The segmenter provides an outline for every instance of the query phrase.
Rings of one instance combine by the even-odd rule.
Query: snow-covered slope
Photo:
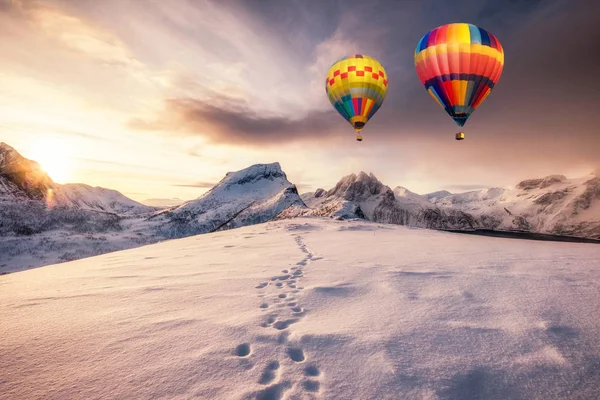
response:
[[[413,192],[401,186],[399,186],[394,189],[394,195],[397,202],[406,208],[412,210],[413,212],[417,212],[421,210],[431,208],[431,203],[427,197]]]
[[[151,226],[143,221],[143,217],[157,210],[134,201],[113,190],[81,184],[57,184],[42,170],[37,162],[24,158],[14,148],[0,142],[0,274],[109,252],[156,242],[160,239]]]
[[[592,174],[578,179],[569,179],[561,175],[553,175],[538,179],[531,179],[520,182],[514,189],[496,188],[451,195],[432,200],[436,205],[460,210],[475,216],[480,220],[485,217],[490,222],[488,227],[495,229],[514,229],[527,231],[600,238],[600,178]]]
[[[373,223],[300,218],[197,236],[18,273],[0,276],[0,364],[2,368],[0,395],[1,400],[128,399],[378,399],[477,399],[496,400],[597,399],[600,392],[598,373],[600,354],[600,249],[598,245],[526,241],[463,235]]]
[[[446,190],[441,190],[422,195],[422,197],[423,197],[430,201],[448,196],[452,194],[452,193]]]
[[[291,208],[304,209],[305,207],[297,191],[296,186],[289,182],[279,163],[257,164],[242,170],[228,173],[218,184],[198,199],[156,213],[152,219],[164,222],[161,231],[169,237],[181,237],[264,222],[274,219],[284,211]]]
[[[65,184],[56,186],[54,190],[53,197],[56,206],[77,209],[103,211],[122,215],[133,214],[143,214],[155,211],[159,208],[144,205],[125,196],[119,192],[114,190],[91,186],[83,184]]]
[[[325,216],[340,218],[364,218],[370,221],[385,223],[416,226],[438,229],[473,229],[477,222],[469,215],[459,210],[448,208],[441,208],[433,204],[425,198],[402,187],[397,187],[394,191],[382,183],[372,174],[361,172],[357,174],[351,174],[341,179],[334,188],[328,191],[321,190],[303,195],[302,198],[311,210],[304,211],[302,215]]]
[[[148,244],[169,238],[181,237],[265,222],[285,215],[290,216],[297,215],[306,209],[294,185],[288,181],[285,174],[278,163],[254,165],[240,171],[228,173],[222,181],[199,199],[158,211],[156,207],[149,207],[136,202],[115,191],[81,184],[57,185],[48,178],[44,196],[32,199],[18,188],[12,191],[0,211],[0,273],[11,272]]]

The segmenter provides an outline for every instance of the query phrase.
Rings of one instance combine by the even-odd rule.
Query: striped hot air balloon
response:
[[[472,112],[476,109],[491,92],[497,83],[502,73],[504,62],[504,51],[498,39],[488,31],[471,24],[463,23],[452,23],[435,28],[422,37],[415,50],[414,59],[416,71],[421,81],[429,93],[440,106],[451,116],[458,126],[463,127]],[[460,140],[464,138],[463,132],[456,135],[456,139]]]
[[[330,101],[335,108],[353,127],[357,133],[357,140],[362,141],[361,131],[370,118],[378,111],[382,104],[386,95],[388,84],[387,75],[382,65],[375,59],[366,55],[357,54],[346,57],[335,62],[329,69],[325,83],[326,92]]]

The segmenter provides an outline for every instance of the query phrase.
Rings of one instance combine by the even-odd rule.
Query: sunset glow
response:
[[[73,164],[70,153],[69,144],[58,140],[44,139],[46,140],[40,140],[34,143],[28,155],[30,159],[37,161],[41,167],[50,177],[54,181],[58,183],[69,183],[73,173]]]
[[[351,1],[342,8],[334,2],[296,2],[138,1],[104,0],[100,8],[92,1],[41,0],[0,2],[0,82],[0,138],[40,163],[56,182],[75,181],[119,190],[137,200],[168,197],[197,198],[227,173],[258,163],[280,162],[289,179],[303,191],[332,187],[343,175],[369,171],[391,186],[402,185],[420,193],[443,189],[458,191],[462,188],[500,186],[511,187],[525,178],[597,169],[600,144],[597,134],[600,118],[594,107],[600,86],[594,69],[598,62],[595,39],[599,34],[594,5],[568,1],[536,2],[465,1],[459,5],[430,0],[389,7]],[[454,21],[470,22],[495,33],[506,52],[506,67],[494,91],[470,118],[464,130],[468,140],[455,142],[456,126],[423,87],[414,69],[414,52],[417,41],[433,27]],[[365,53],[380,61],[390,78],[386,101],[362,132],[365,141],[357,145],[353,129],[330,105],[322,83],[334,61],[353,53]]]

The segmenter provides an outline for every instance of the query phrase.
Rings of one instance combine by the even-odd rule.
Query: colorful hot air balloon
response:
[[[367,122],[377,111],[381,106],[386,95],[388,83],[387,75],[382,65],[375,59],[365,55],[357,54],[340,59],[331,66],[328,72],[325,87],[329,100],[336,109],[353,127],[357,133],[357,140],[362,141],[361,131]]]
[[[415,68],[420,79],[429,93],[446,111],[460,127],[464,125],[471,114],[486,98],[497,83],[502,73],[504,62],[504,51],[498,39],[491,33],[474,25],[465,23],[452,23],[435,28],[421,38],[416,48],[414,56]],[[460,140],[464,138],[463,132],[456,135],[456,139]]]

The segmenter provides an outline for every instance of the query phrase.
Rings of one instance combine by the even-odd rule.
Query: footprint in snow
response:
[[[261,323],[260,327],[265,327],[265,328],[270,326],[275,322],[277,318],[277,314],[272,314],[268,316],[265,322]]]
[[[281,400],[285,392],[290,389],[292,385],[290,381],[284,381],[279,383],[278,383],[268,387],[257,394],[256,397],[257,400]]]
[[[236,347],[235,352],[236,356],[241,357],[246,357],[250,355],[251,351],[250,345],[246,343],[242,344],[241,344]]]
[[[320,383],[319,381],[307,379],[302,382],[302,386],[306,391],[311,392],[318,392],[320,388]]]
[[[281,333],[277,339],[277,343],[280,344],[287,344],[288,340],[290,334],[289,331],[283,331],[285,332],[281,332]]]
[[[297,362],[297,363],[302,362],[305,360],[305,356],[303,350],[300,348],[291,348],[291,347],[286,350],[286,352],[292,361]]]
[[[269,307],[268,303],[261,303],[259,307],[263,309],[264,309]]]
[[[286,298],[287,296],[287,294],[283,293],[281,294],[279,294],[278,297],[282,299]]]
[[[307,366],[304,370],[304,374],[306,378],[301,384],[304,390],[308,392],[319,392],[320,388],[320,383],[317,377],[318,377],[322,374],[319,369],[316,365],[312,364]]]
[[[287,274],[289,271],[287,269],[285,269],[281,271],[283,272],[281,273]]]
[[[315,365],[308,365],[304,370],[304,375],[308,377],[315,377],[320,375],[320,371],[318,367]]]
[[[254,288],[258,289],[261,289],[267,286],[268,284],[268,282],[263,282],[261,283]]]
[[[284,330],[288,328],[289,328],[289,326],[299,321],[299,319],[289,319],[282,321],[278,321],[273,324],[273,327],[278,330]]]
[[[269,384],[274,381],[277,375],[277,372],[280,367],[280,363],[277,361],[271,361],[265,368],[258,382],[260,384],[265,385]]]

